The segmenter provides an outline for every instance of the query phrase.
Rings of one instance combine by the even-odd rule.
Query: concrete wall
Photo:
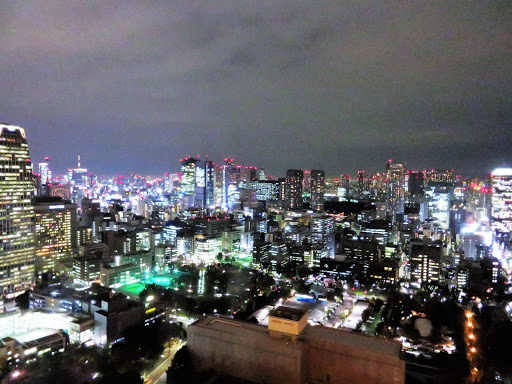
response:
[[[301,342],[293,342],[289,340],[274,338],[268,335],[266,328],[259,330],[246,329],[241,328],[232,333],[224,332],[218,329],[197,327],[188,327],[188,334],[187,345],[196,368],[200,371],[215,371],[258,383],[277,384],[295,384],[303,382],[303,368],[305,364],[306,346]],[[226,327],[236,327],[236,325],[227,325]],[[249,324],[242,327],[252,327]]]
[[[321,327],[307,327],[298,337],[284,335],[260,326],[228,319],[209,317],[196,322],[189,328],[187,345],[196,369],[202,372],[214,371],[221,374],[226,374],[257,383],[274,384],[328,383],[333,384],[405,384],[405,361],[401,359],[401,345],[394,341],[366,336],[357,333]]]
[[[353,345],[337,342],[334,332],[346,332],[338,330],[323,328],[321,333],[333,333],[333,338],[329,341],[329,334],[321,338],[305,336],[310,347],[308,357],[306,378],[312,380],[333,384],[360,384],[364,383],[373,384],[405,384],[405,361],[400,359],[400,352],[394,355],[380,351],[374,351],[372,343],[380,343],[382,347],[386,347],[385,343],[390,343],[390,349],[395,349],[395,342],[382,339],[378,339],[353,333],[346,336],[362,338],[360,345],[357,341]],[[364,348],[366,343],[370,348]],[[351,339],[346,341],[350,343]]]

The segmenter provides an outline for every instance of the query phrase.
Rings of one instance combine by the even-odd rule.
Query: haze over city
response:
[[[360,170],[381,171],[388,158],[407,163],[410,169],[454,168],[457,173],[485,174],[506,162],[512,143],[511,84],[511,3],[500,1],[460,2],[424,2],[282,1],[262,2],[218,1],[207,3],[196,1],[106,2],[100,0],[84,2],[51,1],[46,3],[2,1],[0,5],[0,81],[4,91],[0,96],[0,115],[5,122],[27,127],[34,161],[50,155],[54,169],[63,171],[75,165],[79,153],[85,166],[99,173],[135,171],[152,174],[177,169],[179,157],[206,153],[216,161],[230,155],[239,163],[266,167],[272,174],[283,174],[287,168],[323,168],[330,176]]]
[[[512,217],[512,1],[421,1],[291,0],[253,1],[228,0],[82,1],[57,0],[45,2],[0,0],[0,335],[0,384],[96,383],[101,384],[350,384],[512,384]]]

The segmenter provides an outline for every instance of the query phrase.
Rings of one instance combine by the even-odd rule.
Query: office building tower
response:
[[[49,167],[49,157],[45,157],[45,162],[43,162],[39,163],[39,172],[41,179],[41,184],[43,185],[47,184],[51,182],[51,171]]]
[[[260,167],[258,171],[258,178],[256,179],[261,180],[267,180],[267,177],[265,169],[266,168]]]
[[[35,225],[36,239],[35,268],[37,274],[44,273],[56,270],[56,263],[60,260],[70,259],[76,255],[77,251],[77,205],[66,202],[58,198],[37,198],[35,206]]]
[[[454,186],[446,183],[436,183],[436,185],[430,185],[425,188],[425,195],[428,207],[428,218],[432,220],[433,223],[437,224],[444,229],[448,229],[450,224],[450,214],[451,202],[454,198]]]
[[[407,189],[408,201],[413,202],[419,201],[422,196],[424,192],[424,176],[423,172],[416,171],[407,172],[406,178],[407,180]]]
[[[432,170],[425,171],[427,182],[444,183],[452,183],[454,182],[454,178],[453,169],[449,170],[440,170],[430,169]]]
[[[326,243],[328,235],[333,234],[334,232],[334,219],[333,217],[321,214],[315,214],[311,219],[310,223],[311,243],[314,244],[320,244],[324,245]]]
[[[194,158],[188,157],[184,159],[180,159],[181,163],[181,193],[184,197],[188,197],[193,196],[195,192],[196,174],[196,166],[197,160]]]
[[[7,297],[13,297],[30,287],[34,281],[34,263],[35,241],[32,221],[34,214],[34,209],[31,203],[34,193],[33,170],[24,128],[5,124],[0,124],[0,236],[1,241],[0,256],[0,293]]]
[[[443,261],[443,247],[442,242],[433,242],[417,240],[410,240],[409,247],[409,253],[410,275],[412,281],[423,282],[439,281],[441,277],[441,269]]]
[[[204,160],[197,159],[195,165],[195,176],[194,203],[194,207],[202,209],[206,208],[206,164]]]
[[[234,166],[234,159],[225,158],[225,164],[223,168],[223,209],[230,210],[234,208],[237,204],[239,200],[239,188],[241,172],[241,166]]]
[[[491,221],[491,227],[496,235],[509,234],[512,232],[512,168],[498,168],[491,173],[492,185],[492,198]]]
[[[240,186],[241,188],[245,188],[250,189],[251,187],[251,183],[259,179],[259,172],[256,166],[246,166],[242,171],[241,185]]]
[[[81,158],[78,154],[77,163],[77,168],[68,169],[69,173],[69,182],[73,185],[75,190],[87,187],[90,185],[90,176],[87,168],[81,168]]]
[[[215,202],[215,197],[216,175],[215,164],[211,161],[206,161],[205,166],[205,176],[206,180],[205,183],[205,196],[206,202],[205,206],[210,209],[214,209],[216,205]]]
[[[311,170],[311,207],[314,211],[318,212],[322,212],[324,208],[325,179],[325,172],[322,170]]]
[[[82,226],[91,228],[93,224],[94,219],[101,215],[101,209],[99,200],[92,200],[88,198],[81,198],[81,218],[80,223]]]
[[[302,186],[302,194],[303,202],[310,202],[311,196],[311,172],[307,170],[305,171],[304,172],[304,176]]]
[[[266,201],[270,200],[273,201],[277,201],[281,199],[281,182],[278,180],[256,180],[251,183],[251,189],[254,189],[256,192],[256,200],[261,201]]]
[[[386,165],[386,190],[387,194],[386,207],[387,214],[394,220],[396,215],[404,212],[405,188],[405,164],[401,163],[393,163],[390,159]]]
[[[358,196],[361,197],[363,196],[365,189],[365,183],[367,178],[366,177],[365,172],[363,169],[362,171],[358,171],[357,184],[357,186]]]
[[[284,203],[285,208],[291,210],[302,209],[302,195],[303,177],[304,175],[302,170],[297,170],[291,169],[287,171],[285,184]]]

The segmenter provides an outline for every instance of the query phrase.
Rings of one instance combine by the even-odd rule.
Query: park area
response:
[[[142,282],[135,283],[124,285],[116,290],[129,296],[133,299],[138,298],[141,292],[145,289],[146,285],[154,284],[166,288],[174,289],[176,285],[176,282],[181,272],[172,272],[171,274],[161,275],[151,277],[146,279]]]

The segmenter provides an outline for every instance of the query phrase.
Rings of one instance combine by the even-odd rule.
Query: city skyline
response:
[[[439,2],[424,4],[368,4],[329,2],[319,4],[284,1],[246,5],[230,1],[215,2],[215,6],[195,2],[109,5],[99,1],[73,6],[58,2],[42,5],[7,1],[1,3],[0,49],[1,81],[7,91],[0,96],[0,117],[7,123],[27,128],[34,164],[48,156],[58,171],[74,165],[80,153],[83,164],[96,173],[126,172],[132,170],[143,173],[177,170],[178,159],[189,154],[207,154],[218,160],[228,155],[241,164],[263,166],[273,174],[283,175],[287,169],[325,169],[327,175],[353,173],[358,169],[381,172],[388,158],[405,163],[410,169],[451,168],[462,174],[488,174],[492,169],[509,164],[512,114],[506,104],[512,94],[508,80],[512,71],[510,56],[510,5],[506,3],[450,4]]]

